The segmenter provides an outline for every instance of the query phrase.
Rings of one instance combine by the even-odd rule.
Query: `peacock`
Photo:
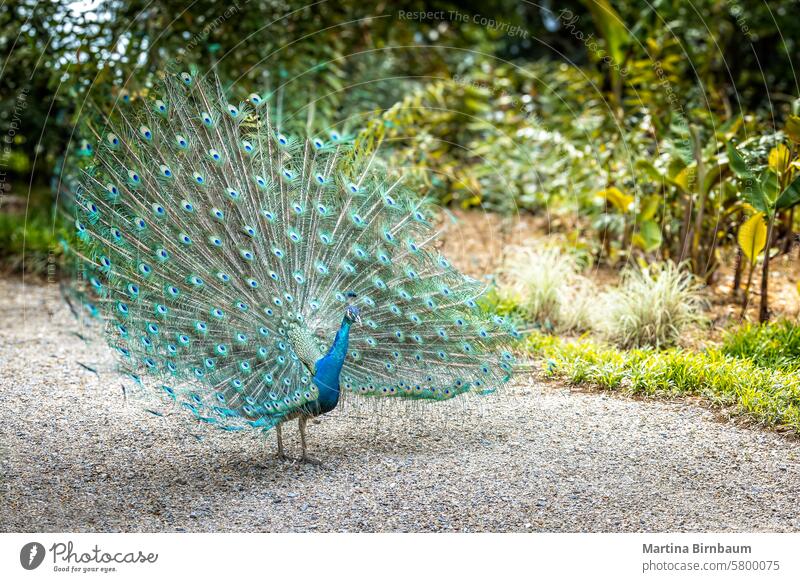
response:
[[[509,345],[519,335],[507,319],[487,311],[481,300],[487,285],[460,273],[435,247],[438,233],[430,202],[401,185],[403,181],[376,167],[375,155],[354,157],[352,143],[333,131],[324,138],[288,136],[272,123],[268,98],[254,93],[234,104],[218,78],[193,71],[163,74],[153,93],[127,106],[111,121],[92,126],[91,160],[75,179],[74,197],[76,238],[70,249],[81,265],[73,287],[91,298],[86,307],[101,319],[104,338],[118,354],[120,370],[173,405],[185,409],[198,420],[227,430],[276,429],[278,456],[285,458],[281,429],[284,423],[298,418],[303,461],[317,462],[307,455],[306,428],[308,420],[336,409],[343,392],[357,396],[442,401],[467,393],[489,394],[509,380],[515,364]]]

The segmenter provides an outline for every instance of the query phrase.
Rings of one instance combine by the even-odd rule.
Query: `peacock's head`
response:
[[[345,311],[345,319],[352,323],[354,322],[360,324],[361,320],[360,312],[359,308],[354,305],[348,305]]]

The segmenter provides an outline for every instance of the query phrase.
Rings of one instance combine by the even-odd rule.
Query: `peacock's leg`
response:
[[[302,455],[301,460],[308,463],[317,465],[321,465],[321,461],[317,459],[307,456],[307,449],[305,431],[308,417],[304,416],[300,416],[299,421],[299,426],[301,441]]]
[[[282,460],[288,459],[284,453],[283,448],[282,435],[282,431],[281,424],[276,425],[277,446],[278,448],[278,458]]]

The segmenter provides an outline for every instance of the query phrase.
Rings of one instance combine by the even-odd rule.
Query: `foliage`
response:
[[[326,1],[312,7],[290,1],[262,0],[223,4],[206,0],[176,6],[174,2],[102,0],[94,9],[66,0],[47,3],[12,0],[0,16],[0,50],[10,54],[0,84],[0,120],[18,128],[3,161],[13,193],[21,197],[29,183],[49,184],[61,164],[73,172],[84,134],[74,130],[77,121],[146,96],[158,72],[195,64],[215,71],[242,98],[252,89],[272,98],[281,129],[303,132],[335,129],[357,135],[354,156],[369,156],[405,177],[407,184],[444,205],[477,206],[509,214],[524,210],[553,217],[554,228],[572,228],[575,241],[589,248],[595,260],[618,266],[634,261],[686,261],[688,269],[709,282],[717,275],[724,247],[736,247],[739,227],[756,208],[767,216],[767,249],[789,251],[796,222],[790,203],[799,191],[784,179],[794,172],[800,120],[791,116],[796,90],[792,62],[798,58],[800,26],[780,2],[702,0],[693,4],[661,0],[645,7],[633,0],[569,0],[556,6],[497,0],[463,2],[404,0],[387,4]],[[773,168],[781,193],[775,191],[770,177],[761,189],[777,195],[774,217],[759,201],[748,198],[740,165],[728,145],[735,138],[742,138],[736,149],[752,173]],[[400,13],[438,12],[435,18],[404,18]],[[769,253],[763,253],[762,286],[766,283]],[[481,24],[472,17],[484,17],[507,28]],[[774,130],[786,121],[783,134]]]
[[[4,56],[0,87],[0,120],[3,130],[0,193],[23,199],[29,186],[58,185],[53,191],[56,198],[69,193],[60,172],[75,173],[88,136],[83,121],[105,116],[137,99],[146,98],[156,76],[164,71],[181,70],[197,64],[203,71],[213,68],[225,83],[244,98],[251,90],[273,97],[278,123],[286,131],[320,131],[335,127],[343,133],[364,123],[363,111],[390,105],[415,88],[414,76],[437,77],[462,59],[454,51],[466,46],[491,54],[499,48],[498,36],[479,26],[444,26],[429,19],[400,19],[399,13],[425,9],[418,0],[395,2],[381,10],[365,2],[323,2],[310,6],[292,1],[258,0],[220,4],[211,0],[201,0],[183,4],[161,0],[101,0],[95,3],[77,3],[65,0],[42,3],[34,0],[10,0],[0,12],[0,51]],[[505,22],[519,20],[512,3],[488,1],[480,6]],[[15,241],[30,227],[19,214],[5,221]],[[472,5],[440,2],[440,10],[474,10]],[[53,199],[35,201],[49,212]],[[441,47],[427,46],[433,38],[441,38]],[[22,250],[12,244],[6,254]],[[11,262],[22,265],[21,256]]]
[[[743,312],[747,305],[748,295],[756,257],[762,249],[766,248],[762,264],[759,321],[763,323],[769,318],[768,295],[770,248],[774,240],[773,234],[776,221],[782,212],[786,217],[788,236],[792,235],[794,208],[800,201],[800,176],[796,171],[800,163],[800,152],[797,147],[800,142],[800,137],[794,129],[800,124],[800,117],[789,116],[787,123],[788,146],[778,140],[766,156],[766,164],[758,165],[759,161],[752,155],[747,162],[732,142],[728,142],[727,149],[731,169],[736,176],[741,197],[756,211],[756,215],[742,225],[739,230],[738,241],[744,253],[751,260],[751,268],[745,293]],[[767,221],[765,227],[761,218]]]
[[[602,300],[602,314],[598,319],[598,331],[611,341],[624,348],[645,346],[662,347],[674,344],[686,327],[703,319],[699,311],[704,307],[699,285],[691,274],[672,263],[651,264],[645,268],[631,268],[624,272],[619,286],[606,292]]]
[[[767,229],[764,222],[764,215],[761,211],[754,214],[740,226],[737,237],[737,240],[744,254],[753,266],[756,263],[758,256],[764,248],[766,244],[767,234]]]
[[[36,209],[34,214],[25,221],[23,216],[0,213],[0,270],[13,271],[23,270],[38,275],[53,274],[58,266],[62,252],[58,241],[69,236],[65,227],[59,223],[55,229],[52,216]]]
[[[622,391],[627,393],[672,398],[678,396],[701,396],[711,403],[745,416],[765,426],[786,427],[800,433],[800,374],[762,367],[752,361],[735,358],[716,350],[709,350],[695,353],[675,348],[665,350],[641,349],[622,351],[585,339],[570,341],[534,332],[527,341],[525,350],[542,361],[546,375],[565,379],[576,384],[590,383],[605,389]]]
[[[756,324],[748,323],[726,334],[721,351],[727,355],[748,359],[760,366],[792,372],[800,371],[800,326],[793,322],[786,320],[764,324]]]

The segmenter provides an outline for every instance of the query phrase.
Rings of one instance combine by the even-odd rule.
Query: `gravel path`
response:
[[[23,287],[17,281],[0,281],[0,480],[0,531],[374,531],[642,531],[799,530],[800,467],[797,442],[779,435],[717,422],[710,411],[680,403],[644,402],[601,394],[576,392],[521,379],[502,395],[425,409],[409,418],[384,413],[378,421],[371,408],[353,408],[310,426],[310,445],[325,465],[318,467],[275,460],[274,437],[198,429],[182,415],[158,417],[146,412],[140,404],[123,400],[119,382],[112,373],[91,374],[77,363],[109,367],[107,352],[74,337],[75,322],[60,302],[56,285]],[[296,447],[295,430],[291,430],[291,448]]]

